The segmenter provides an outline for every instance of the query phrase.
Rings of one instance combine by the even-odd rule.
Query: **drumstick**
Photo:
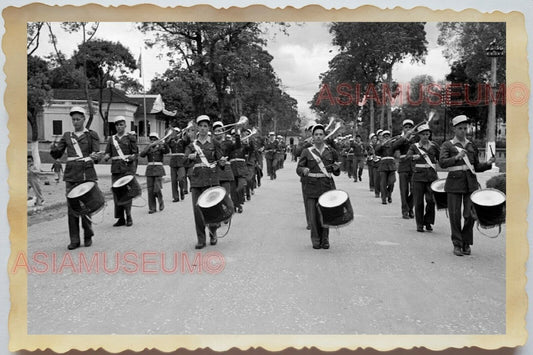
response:
[[[494,153],[491,145],[489,145],[490,150],[493,158],[495,157],[495,154]]]

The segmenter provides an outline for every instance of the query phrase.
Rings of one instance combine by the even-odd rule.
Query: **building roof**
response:
[[[138,105],[135,101],[127,96],[124,91],[114,88],[109,89],[104,89],[102,93],[102,102],[109,102],[111,98],[111,90],[112,92],[112,102],[119,103],[129,103],[133,105]],[[86,100],[84,89],[53,89],[53,95],[54,99],[61,100]],[[93,101],[99,101],[100,97],[99,89],[90,89],[89,92]]]
[[[137,105],[138,105],[137,109],[134,115],[137,116],[143,116],[144,114],[144,100],[143,95],[132,95],[128,97],[129,100]],[[146,115],[150,114],[154,103],[157,97],[157,95],[146,95],[145,101],[146,103]]]

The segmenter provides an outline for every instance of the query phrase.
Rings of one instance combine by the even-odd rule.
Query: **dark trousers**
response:
[[[197,236],[197,240],[199,244],[206,244],[206,233],[205,231],[206,227],[201,210],[197,205],[198,199],[202,192],[212,186],[205,186],[203,187],[191,187],[191,191],[193,210],[195,223],[195,227]],[[219,226],[209,226],[208,228],[211,236],[216,236],[216,232]]]
[[[381,180],[377,165],[376,167],[373,167],[374,177],[374,189],[375,195],[376,197],[380,197],[380,192]]]
[[[414,206],[415,218],[417,227],[421,227],[428,224],[432,225],[435,221],[435,204],[432,191],[430,187],[432,182],[417,181],[413,181],[413,194]],[[424,198],[426,203],[425,208],[425,214],[424,211]]]
[[[400,190],[401,206],[402,214],[407,215],[408,213],[413,211],[413,199],[411,182],[412,178],[412,172],[399,172],[399,184]]]
[[[79,226],[81,217],[81,223],[84,233],[84,238],[91,238],[94,234],[92,227],[92,223],[90,219],[85,215],[79,215],[72,209],[67,202],[68,208],[68,223],[70,242],[76,244],[80,243],[80,228]],[[66,182],[66,189],[67,195],[78,183]]]
[[[329,228],[324,228],[320,223],[318,213],[318,197],[313,198],[311,197],[307,197],[306,202],[309,215],[309,219],[311,230],[311,240],[313,246],[319,246],[325,243],[329,243]]]
[[[171,183],[172,197],[174,200],[178,200],[183,197],[184,194],[187,189],[187,182],[186,171],[185,167],[171,167],[170,171],[171,173]]]
[[[383,171],[379,172],[380,176],[380,189],[382,201],[385,202],[387,201],[387,198],[391,198],[392,193],[394,188],[394,184],[396,180],[395,175],[395,171],[393,170],[391,171]]]
[[[309,218],[309,214],[307,200],[304,190],[304,187],[303,182],[301,185],[303,201],[304,203],[305,214],[306,220],[306,225],[309,226],[310,226]]]
[[[246,188],[247,186],[247,182],[245,177],[241,176],[237,177],[235,177],[236,189],[236,195],[238,199],[235,203],[237,207],[241,206],[244,202]]]
[[[273,158],[268,158],[268,156],[266,160],[267,164],[267,171],[268,175],[272,178],[276,176],[275,175],[277,168],[278,161],[275,157]]]
[[[259,187],[261,186],[261,177],[262,169],[259,167],[255,167],[256,171],[254,176],[256,180],[256,186]]]
[[[147,181],[148,203],[150,211],[156,211],[156,198],[159,202],[160,210],[163,205],[162,186],[162,176],[146,176]]]
[[[348,155],[346,159],[346,169],[348,176],[349,177],[351,178],[353,174],[353,155]]]
[[[452,193],[448,192],[447,195],[448,209],[451,231],[451,237],[453,245],[459,247],[463,247],[463,245],[473,245],[473,228],[475,220],[472,215],[471,210],[472,203],[470,197],[471,193]],[[461,229],[461,217],[464,216],[464,223]],[[463,205],[463,210],[461,214],[461,205]]]
[[[353,175],[354,179],[361,179],[364,167],[364,158],[362,157],[354,157],[353,162]]]
[[[240,198],[237,193],[237,184],[235,180],[233,180],[229,182],[230,184],[230,195],[235,208],[241,206]]]
[[[374,190],[374,167],[370,165],[367,165],[368,170],[369,188],[371,191]]]
[[[127,203],[120,205],[118,205],[118,200],[115,192],[113,189],[114,211],[114,217],[117,218],[121,219],[125,219],[125,217],[130,217],[131,219],[131,214],[132,200],[131,200]],[[124,175],[120,174],[112,174],[112,183],[113,183]]]

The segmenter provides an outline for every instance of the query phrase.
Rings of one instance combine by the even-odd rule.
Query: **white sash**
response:
[[[312,149],[317,149],[313,147],[314,148],[308,148],[308,149],[313,158],[317,163],[319,167],[323,174],[324,174],[328,177],[331,178],[331,175],[327,170],[322,160],[319,156],[314,153],[313,153]]]
[[[70,139],[72,143],[72,144],[77,156],[80,158],[84,157],[83,156],[82,152],[77,140],[73,137],[72,133],[70,133]]]
[[[197,144],[197,140],[194,140],[192,144],[200,158],[203,164],[207,166],[207,167],[214,168],[216,165],[216,163],[209,163],[205,155],[202,150]]]
[[[421,150],[421,147],[419,143],[415,143],[415,145],[421,154],[424,158],[427,164],[436,171],[436,167],[435,166],[431,161],[431,160],[428,155],[429,154],[423,153],[425,152]]]
[[[118,137],[115,135],[111,138],[115,148],[119,156],[122,160],[126,160],[126,158],[118,142]]]
[[[475,171],[470,161],[469,160],[468,156],[465,153],[465,157],[464,155],[463,160],[469,169],[474,175],[475,173]],[[463,151],[467,151],[466,150],[460,147],[458,147],[454,145],[457,149],[459,152]],[[453,141],[449,141],[452,143],[453,145]]]

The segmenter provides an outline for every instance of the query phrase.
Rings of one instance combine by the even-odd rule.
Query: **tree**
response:
[[[119,43],[98,39],[83,43],[79,46],[73,57],[77,67],[84,67],[86,72],[88,82],[92,82],[94,87],[98,88],[99,92],[99,111],[104,123],[104,135],[106,138],[109,134],[108,129],[108,119],[109,111],[112,100],[112,90],[110,90],[111,96],[108,102],[105,111],[103,107],[103,94],[109,80],[116,81],[116,76],[137,69],[137,65],[135,60],[129,50]]]

